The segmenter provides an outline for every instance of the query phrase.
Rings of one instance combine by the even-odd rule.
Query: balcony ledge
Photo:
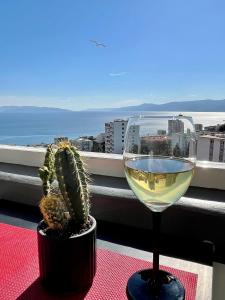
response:
[[[196,256],[198,247],[200,259],[204,259],[205,247],[215,247],[214,259],[219,262],[224,261],[225,244],[224,246],[225,234],[223,228],[225,228],[225,211],[224,190],[207,189],[196,187],[190,187],[185,196],[164,212],[162,228],[162,233],[165,238],[165,242],[164,247],[169,253],[172,248],[173,257],[181,246],[181,241],[186,245],[183,250],[187,256],[194,251]],[[99,175],[91,175],[92,180],[90,187],[92,201],[91,213],[95,216],[99,223],[103,222],[109,224],[113,224],[113,228],[117,230],[116,236],[120,235],[121,227],[129,228],[129,232],[141,232],[142,240],[145,234],[149,235],[151,231],[151,214],[148,209],[138,202],[136,198],[128,186],[125,178]],[[21,165],[9,163],[0,163],[0,199],[27,205],[38,206],[42,194],[41,181],[38,175],[38,168],[33,166]],[[121,163],[121,158],[117,155],[113,157]],[[92,156],[89,160],[95,160]],[[191,246],[195,250],[189,250]]]
[[[181,239],[185,246],[183,250],[188,257],[190,251],[191,246],[196,252],[197,248],[201,250],[199,256],[205,256],[201,245],[207,245],[212,248],[214,247],[214,259],[219,262],[224,262],[225,241],[225,232],[221,229],[225,227],[225,199],[224,195],[225,183],[225,164],[220,163],[202,162],[198,162],[192,185],[184,196],[174,205],[164,212],[162,228],[162,232],[167,242],[164,246],[169,251],[172,246],[173,255],[176,255],[176,248],[181,247]],[[128,228],[127,232],[135,232],[140,230],[143,234],[149,234],[151,231],[151,214],[148,209],[138,202],[131,190],[130,190],[124,177],[122,155],[112,154],[81,152],[81,155],[84,159],[91,174],[92,181],[90,187],[92,202],[91,212],[97,219],[100,225],[101,222],[112,224],[117,231],[116,237],[121,233],[121,226]],[[42,194],[41,183],[38,174],[38,169],[43,163],[46,149],[41,148],[6,146],[0,145],[0,199],[27,205],[38,206]]]
[[[88,171],[92,174],[115,177],[124,178],[124,173],[122,155],[114,154],[101,153],[87,152],[79,152],[86,163]],[[0,162],[4,163],[21,165],[25,166],[38,167],[42,166],[44,159],[46,148],[16,146],[0,145]],[[190,186],[207,188],[214,189],[218,189],[225,190],[225,163],[208,162],[198,161],[193,179]]]

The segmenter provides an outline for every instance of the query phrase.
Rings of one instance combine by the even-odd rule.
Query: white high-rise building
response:
[[[197,159],[200,160],[220,162],[225,162],[225,137],[216,136],[208,135],[201,135],[203,136],[199,136],[197,144]]]
[[[194,124],[195,130],[196,132],[203,131],[203,124]]]
[[[125,136],[128,120],[117,119],[111,122],[105,123],[105,152],[107,153],[111,153],[122,154],[124,149],[124,146]],[[137,126],[132,126],[128,134],[131,134],[130,138],[133,144],[139,145],[139,127]]]
[[[125,135],[127,124],[128,121],[126,120],[117,119],[111,122],[105,123],[105,152],[108,153],[117,153],[119,154],[123,152],[124,147],[124,143]]]
[[[176,120],[170,119],[172,120],[168,120],[168,134],[171,135],[174,133],[184,133],[184,124],[181,120],[175,119]]]

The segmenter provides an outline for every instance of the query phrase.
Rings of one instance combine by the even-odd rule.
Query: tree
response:
[[[181,157],[181,150],[179,144],[177,143],[174,148],[173,151],[173,155],[176,157]]]
[[[225,132],[225,123],[221,125],[219,127],[219,132]]]

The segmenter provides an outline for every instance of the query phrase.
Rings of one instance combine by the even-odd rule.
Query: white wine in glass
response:
[[[132,275],[128,282],[127,289],[127,295],[129,299],[159,299],[163,300],[170,299],[177,299],[181,300],[185,298],[185,291],[180,281],[175,277],[167,272],[159,270],[159,241],[161,214],[164,210],[180,199],[189,187],[193,175],[196,158],[196,140],[193,122],[190,117],[176,116],[137,116],[129,119],[126,133],[124,153],[124,167],[127,180],[131,188],[139,200],[151,210],[153,215],[153,234],[154,238],[153,261],[153,269],[139,271]]]
[[[163,158],[143,156],[131,159],[125,160],[125,171],[128,183],[138,198],[142,202],[154,211],[161,211],[176,202],[182,196],[189,186],[193,175],[194,163],[181,159],[177,159],[162,157]]]

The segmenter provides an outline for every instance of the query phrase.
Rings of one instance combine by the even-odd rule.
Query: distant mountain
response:
[[[162,111],[195,112],[225,112],[225,99],[223,100],[200,100],[188,101],[170,102],[162,104],[145,103],[140,105],[135,106],[131,106],[116,108],[88,109],[84,111],[90,112],[99,111],[105,112],[103,111],[130,111],[128,112],[137,111]],[[0,106],[0,113],[53,113],[68,112],[72,112],[72,110],[56,108],[48,107],[24,106]]]
[[[130,106],[112,109],[114,111],[167,111],[177,111],[182,112],[186,111],[193,112],[225,112],[225,99],[223,100],[199,100],[189,101],[171,102],[163,104],[158,104],[146,103],[136,106]]]
[[[45,107],[27,106],[0,106],[0,113],[52,113],[67,112],[71,112],[70,110],[55,108]]]

